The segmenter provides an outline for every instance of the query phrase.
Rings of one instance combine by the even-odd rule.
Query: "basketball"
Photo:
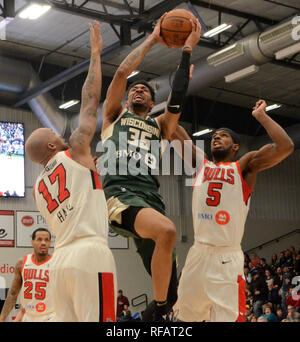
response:
[[[184,44],[192,29],[192,25],[191,24],[190,19],[195,19],[194,15],[190,12],[186,10],[182,9],[176,9],[167,13],[163,20],[161,24],[161,35],[167,44],[171,47],[179,48],[184,46]]]

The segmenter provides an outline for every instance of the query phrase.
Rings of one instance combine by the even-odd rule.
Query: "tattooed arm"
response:
[[[166,45],[160,35],[160,25],[166,13],[160,18],[151,35],[148,36],[146,40],[131,52],[120,65],[117,70],[109,87],[107,93],[103,108],[103,117],[102,132],[116,119],[123,110],[122,101],[126,91],[127,81],[127,77],[140,65],[143,60],[145,56],[151,49],[155,44],[159,43],[163,45]]]
[[[0,317],[0,322],[4,322],[14,307],[17,301],[18,296],[22,286],[22,276],[21,272],[22,270],[23,258],[19,259],[15,267],[14,277],[11,288],[10,289],[2,309]]]
[[[96,21],[94,21],[94,27],[90,23],[90,31],[91,53],[90,63],[87,77],[82,89],[82,100],[79,118],[79,124],[77,129],[73,133],[70,138],[69,145],[70,143],[70,151],[72,158],[87,167],[94,169],[94,165],[93,160],[90,155],[90,144],[94,136],[96,128],[97,116],[97,112],[101,96],[102,81],[101,62],[100,56],[102,51],[102,40],[100,32],[100,24]]]

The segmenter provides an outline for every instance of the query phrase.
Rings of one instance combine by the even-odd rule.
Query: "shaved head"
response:
[[[39,128],[32,132],[25,144],[25,151],[31,161],[44,165],[45,165],[52,156],[58,152],[67,149],[68,147],[65,141],[60,136],[55,134],[51,129],[47,128]]]

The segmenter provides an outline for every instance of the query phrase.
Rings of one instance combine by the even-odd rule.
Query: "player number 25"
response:
[[[45,288],[47,285],[47,283],[43,282],[36,282],[35,285],[35,297],[37,300],[41,300],[45,299],[46,294],[46,290]],[[24,287],[26,287],[25,291],[24,292],[24,298],[28,299],[32,299],[32,294],[33,284],[31,281],[27,281],[24,283]]]

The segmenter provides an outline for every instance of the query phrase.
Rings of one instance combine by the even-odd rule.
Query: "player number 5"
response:
[[[218,206],[220,202],[221,198],[221,192],[217,190],[221,190],[223,186],[223,183],[219,183],[211,182],[209,185],[207,195],[208,193],[208,197],[206,200],[206,204],[209,206]]]

